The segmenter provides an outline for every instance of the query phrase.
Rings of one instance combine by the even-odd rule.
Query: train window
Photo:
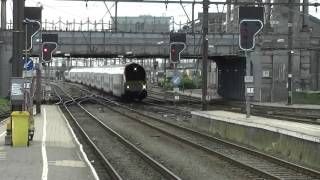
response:
[[[127,81],[145,81],[146,75],[145,71],[143,67],[137,64],[131,64],[127,66],[126,65],[125,72],[125,76]]]

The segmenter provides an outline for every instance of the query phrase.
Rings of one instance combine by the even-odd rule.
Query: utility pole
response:
[[[42,46],[40,42],[39,47],[39,60],[36,66],[36,114],[40,114],[41,112],[41,108],[42,92],[41,79],[42,79],[41,75],[42,65]],[[42,31],[40,31],[39,36],[41,40],[42,38]]]
[[[290,6],[288,7],[289,11],[288,26],[288,82],[287,86],[288,90],[287,95],[287,103],[288,105],[292,105],[292,56],[294,52],[293,49],[293,10],[292,6]],[[293,0],[290,0],[287,2],[292,3],[293,3]]]
[[[265,27],[268,31],[271,30],[271,22],[269,21],[271,21],[270,17],[271,19],[271,5],[265,5]],[[264,2],[269,3],[271,2],[271,0],[267,0]]]
[[[194,11],[195,3],[193,3],[192,6],[192,24],[191,22],[192,30],[193,35],[194,33],[194,24],[195,26],[194,17]]]
[[[305,5],[303,7],[303,30],[304,30],[308,31],[309,21],[309,6]],[[303,0],[304,5],[305,4],[308,4],[309,2],[309,0]]]
[[[24,11],[24,5],[25,1],[23,0],[13,0],[13,38],[12,59],[12,70],[11,77],[22,77],[23,62],[22,59],[22,51],[24,47],[24,31],[23,27]],[[12,111],[21,111],[23,106],[19,105],[12,105]]]
[[[117,16],[118,10],[118,1],[115,1],[115,17],[114,21],[115,25],[115,30],[117,33],[118,29],[118,14]]]
[[[37,63],[36,72],[36,87],[37,85],[36,90],[36,114],[40,114],[41,112],[41,99],[42,95],[41,82],[41,58],[39,58],[39,63]]]
[[[231,24],[231,4],[228,4],[227,6],[226,21],[226,32],[229,33],[231,32],[231,27],[230,29],[231,25],[230,22]],[[230,2],[230,0],[225,1],[228,2]]]
[[[203,42],[202,49],[203,58],[202,65],[202,110],[207,110],[207,75],[208,67],[207,69],[208,53],[208,14],[209,4],[209,0],[203,0],[203,17],[202,32],[203,30],[202,38]]]

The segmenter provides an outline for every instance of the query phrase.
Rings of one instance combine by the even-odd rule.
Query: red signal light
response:
[[[48,52],[48,49],[46,48],[43,49],[44,52]]]
[[[172,48],[171,51],[173,54],[176,53],[176,49],[174,48]]]

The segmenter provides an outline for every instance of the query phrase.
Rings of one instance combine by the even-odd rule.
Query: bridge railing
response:
[[[46,18],[42,23],[42,30],[45,31],[98,31],[115,31],[115,29],[114,24],[110,21],[104,21],[103,19],[99,20],[92,20],[88,19],[85,21],[67,20],[62,20],[60,17],[58,21],[48,21]],[[170,31],[170,27],[174,25],[177,25],[177,23],[173,22],[165,23],[167,24],[162,24],[158,22],[148,22],[147,26],[152,27],[156,27],[156,26],[161,24],[162,28],[158,30],[154,28],[150,30],[150,28],[146,31],[157,32],[165,30],[168,32]],[[128,24],[123,24],[118,22],[118,30],[120,30],[121,31],[120,27],[133,27],[137,26],[137,24],[126,22]],[[6,26],[8,30],[12,30],[13,28],[13,23],[11,19],[8,23],[7,21],[7,26]],[[138,29],[133,29],[129,31],[136,32],[142,32],[141,28],[136,28]],[[182,29],[181,27],[179,28]]]
[[[42,23],[42,30],[47,31],[111,31],[112,29],[111,30],[112,25],[110,21],[106,22],[102,20],[98,21],[94,20],[95,21],[91,21],[89,18],[87,21],[83,21],[77,22],[75,20],[71,21],[65,20],[67,21],[63,21],[60,19],[57,21],[48,21],[46,18]],[[13,30],[13,24],[11,19],[8,23],[7,21],[7,29],[11,30],[12,28]]]

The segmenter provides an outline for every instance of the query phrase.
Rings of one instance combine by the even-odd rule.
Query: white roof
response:
[[[124,72],[124,68],[126,67],[122,66],[118,66],[116,67],[101,67],[85,68],[73,68],[68,72],[73,73],[71,72],[78,73],[84,72],[91,73],[99,73],[116,74],[123,74]]]

